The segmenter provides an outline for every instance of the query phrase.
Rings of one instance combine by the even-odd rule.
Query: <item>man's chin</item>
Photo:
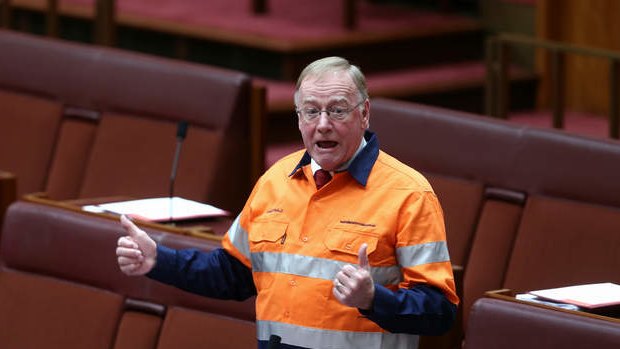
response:
[[[329,171],[334,171],[339,167],[339,163],[330,159],[323,159],[319,158],[314,160],[319,164],[319,166],[323,169]]]

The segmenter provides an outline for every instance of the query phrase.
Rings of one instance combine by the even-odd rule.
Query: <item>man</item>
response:
[[[121,223],[130,235],[119,239],[117,252],[120,269],[128,275],[143,275],[206,296],[241,300],[256,295],[257,333],[260,347],[265,347],[270,335],[280,335],[283,348],[416,348],[419,334],[441,334],[451,327],[458,303],[446,243],[442,211],[432,188],[422,175],[379,150],[377,136],[369,131],[370,104],[364,77],[357,67],[338,57],[329,57],[314,62],[304,69],[297,82],[295,97],[299,128],[306,148],[281,159],[260,178],[249,197],[245,206],[223,239],[223,248],[209,253],[192,250],[176,251],[160,246],[123,216]]]

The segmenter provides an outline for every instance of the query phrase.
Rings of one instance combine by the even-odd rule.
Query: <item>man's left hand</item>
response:
[[[338,301],[345,305],[362,309],[367,310],[371,308],[374,296],[374,283],[370,273],[369,263],[367,253],[367,244],[362,244],[358,253],[358,266],[348,265],[344,266],[336,275],[334,282],[333,293]]]

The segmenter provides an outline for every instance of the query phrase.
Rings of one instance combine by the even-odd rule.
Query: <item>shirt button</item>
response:
[[[291,279],[290,282],[289,282],[291,286],[296,286],[296,281],[293,279]]]
[[[306,242],[310,239],[306,236],[304,236],[303,238],[302,236],[302,241],[305,242]]]

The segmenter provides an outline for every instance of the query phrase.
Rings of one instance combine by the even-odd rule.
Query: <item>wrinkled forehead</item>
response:
[[[327,99],[331,100],[348,99],[356,95],[359,92],[350,75],[345,71],[330,71],[315,75],[308,76],[300,83],[299,93],[300,101],[320,99]]]

